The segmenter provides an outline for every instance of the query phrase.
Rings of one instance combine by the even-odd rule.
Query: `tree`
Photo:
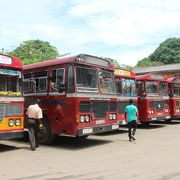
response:
[[[164,64],[162,62],[156,61],[152,61],[148,58],[145,58],[139,61],[138,62],[136,66],[134,67],[143,67],[154,66],[158,66]]]
[[[139,61],[138,62],[136,66],[137,67],[155,66],[161,65],[164,64],[180,63],[180,38],[170,38],[161,43],[159,47],[149,56],[148,57],[143,59]]]
[[[39,40],[27,40],[29,41],[25,41],[18,47],[13,51],[12,51],[7,54],[19,57],[23,62],[23,64],[29,64],[37,62],[41,62],[47,60],[56,58],[59,54],[57,48],[56,49],[53,45],[52,47],[49,42],[47,42]]]

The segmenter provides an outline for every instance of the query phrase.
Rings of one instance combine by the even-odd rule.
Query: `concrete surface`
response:
[[[0,178],[4,180],[8,179],[13,180],[25,179],[42,180],[112,180],[118,180],[122,179],[127,180],[180,180],[180,121],[174,121],[167,124],[163,122],[160,122],[153,124],[148,128],[138,127],[136,136],[137,140],[134,142],[129,142],[128,139],[127,128],[121,128],[117,131],[97,135],[89,136],[85,141],[77,141],[71,138],[59,137],[55,143],[51,146],[41,146],[34,152],[30,150],[28,142],[24,141],[0,141]]]

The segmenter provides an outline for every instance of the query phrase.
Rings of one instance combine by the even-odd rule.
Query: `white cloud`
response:
[[[1,25],[0,34],[1,38],[0,47],[12,42],[17,44],[29,39],[37,39],[46,40],[55,45],[56,43],[57,49],[69,52],[74,51],[82,52],[84,51],[93,53],[104,56],[109,54],[120,59],[126,59],[126,62],[132,65],[136,64],[137,61],[147,56],[164,40],[179,34],[180,24],[180,0],[120,0],[103,0],[99,1],[95,0],[41,0],[37,1],[33,0],[27,0],[26,2],[19,0],[12,4],[11,0],[7,0],[1,3],[1,7],[8,7],[8,14],[7,12],[7,8],[2,8],[0,15]]]

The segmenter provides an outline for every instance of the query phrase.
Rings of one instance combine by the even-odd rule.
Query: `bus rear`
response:
[[[23,137],[24,129],[24,99],[22,95],[22,66],[21,62],[18,58],[9,56],[8,55],[0,54],[0,77],[1,75],[0,82],[0,139],[10,139],[21,138]]]
[[[171,119],[180,119],[180,77],[172,77],[174,78],[169,78],[168,82],[169,90],[169,97],[170,97],[169,101],[170,107],[170,111]]]
[[[138,99],[139,119],[141,123],[147,124],[153,121],[162,120],[169,120],[170,118],[169,102],[168,89],[168,83],[167,79],[168,79],[165,75],[148,73],[144,75],[136,76],[136,79]]]
[[[135,73],[131,71],[122,69],[118,69],[116,68],[114,72],[116,81],[116,85],[117,101],[117,112],[119,125],[125,125],[126,123],[124,114],[125,112],[125,107],[129,104],[129,100],[132,99],[133,99],[135,105],[137,106],[137,96],[136,92],[135,77]]]
[[[117,116],[116,110],[117,108],[114,79],[114,70],[111,63],[101,58],[95,57],[94,56],[81,54],[82,55],[73,56],[30,65],[24,66],[24,74],[25,82],[24,91],[26,98],[26,108],[30,102],[38,98],[41,100],[41,106],[43,110],[45,129],[41,139],[41,143],[46,144],[50,144],[53,140],[54,135],[60,135],[76,137],[86,137],[91,134],[101,133],[118,129]],[[53,89],[51,86],[53,83]]]

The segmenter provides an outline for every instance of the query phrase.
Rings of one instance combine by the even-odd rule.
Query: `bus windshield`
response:
[[[146,89],[147,95],[152,96],[152,95],[156,95],[157,97],[158,93],[158,82],[154,81],[146,81]]]
[[[135,85],[135,81],[136,80],[132,79],[123,78],[122,81],[122,85],[123,95],[126,96],[137,96],[136,91]]]
[[[114,80],[114,76],[112,72],[106,71],[101,70],[99,73],[99,84],[101,93],[111,93],[109,94],[115,93]]]
[[[165,82],[161,81],[159,84],[159,91],[161,96],[168,96],[168,86],[167,82]]]
[[[180,97],[180,84],[173,84],[174,92],[174,96],[179,97]]]
[[[21,71],[20,73],[18,70],[17,75],[13,75],[11,74],[7,75],[1,74],[0,81],[0,95],[21,95]]]
[[[92,68],[80,67],[76,67],[76,82],[77,90],[80,91],[90,91],[95,92],[93,91],[98,91],[97,70],[96,68]]]

